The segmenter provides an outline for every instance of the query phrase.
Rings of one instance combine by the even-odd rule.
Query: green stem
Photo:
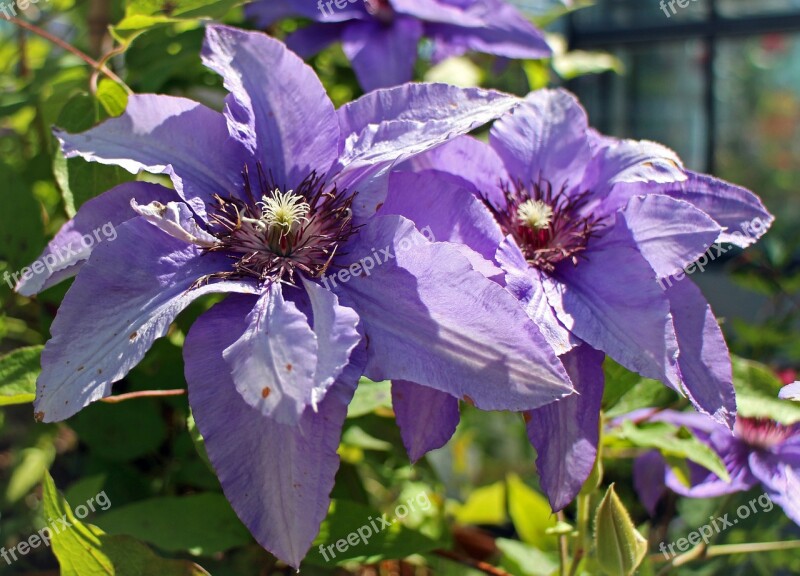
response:
[[[800,549],[800,540],[794,540],[792,541],[784,541],[764,543],[753,543],[722,545],[717,545],[709,547],[706,553],[706,557],[716,557],[736,554],[759,553],[786,550]]]
[[[559,555],[560,560],[559,565],[559,572],[560,576],[567,576],[568,565],[569,561],[569,555],[567,538],[567,534],[560,534],[558,539]],[[563,511],[559,511],[557,516],[560,522],[565,522],[565,516]]]
[[[574,576],[577,574],[580,564],[589,548],[589,533],[591,493],[582,493],[578,495],[577,508],[577,524],[578,534],[576,540],[576,546],[571,567],[569,572],[569,576]]]

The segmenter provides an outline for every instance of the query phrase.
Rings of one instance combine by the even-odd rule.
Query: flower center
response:
[[[270,180],[258,165],[258,182],[261,200],[256,202],[249,173],[246,167],[243,173],[247,201],[231,196],[227,198],[215,196],[217,203],[210,212],[214,234],[220,241],[208,251],[226,251],[235,261],[232,272],[220,273],[215,277],[229,279],[251,277],[263,282],[286,281],[293,282],[295,274],[299,272],[313,278],[322,276],[342,243],[358,230],[352,223],[351,206],[355,195],[332,190],[314,172],[294,190],[283,191]]]
[[[554,193],[551,183],[544,181],[527,187],[520,183],[503,186],[505,206],[495,206],[485,197],[484,202],[494,215],[504,232],[514,237],[528,262],[533,266],[552,273],[560,262],[568,260],[577,265],[581,254],[598,227],[598,220],[580,214],[587,201],[589,193],[575,194],[566,194],[566,187]]]
[[[367,11],[381,23],[387,25],[392,24],[394,20],[395,14],[394,10],[388,0],[365,0]]]
[[[796,425],[786,426],[769,419],[759,418],[752,418],[738,417],[735,426],[735,434],[744,442],[753,447],[761,449],[769,449],[783,443],[791,437],[800,433],[800,426]]]

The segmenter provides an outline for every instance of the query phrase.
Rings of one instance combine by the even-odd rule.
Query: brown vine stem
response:
[[[441,549],[437,549],[433,553],[439,556],[472,568],[490,576],[512,576],[511,574],[502,569],[481,561],[465,556],[464,556],[452,551]]]
[[[149,390],[129,393],[112,396],[102,399],[103,402],[110,403],[118,403],[129,400],[141,398],[163,397],[180,396],[186,393],[186,389],[174,389],[170,390]]]
[[[133,92],[122,79],[106,67],[104,63],[98,62],[83,52],[58,37],[35,25],[21,19],[15,17],[11,17],[7,19],[17,26],[33,33],[54,44],[78,57],[91,66],[93,70],[101,72],[124,88],[128,94],[132,94]]]

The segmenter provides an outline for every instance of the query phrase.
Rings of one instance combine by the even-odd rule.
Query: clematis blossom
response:
[[[634,466],[634,482],[642,502],[651,514],[655,514],[657,505],[667,488],[683,496],[693,498],[711,498],[749,490],[760,484],[773,502],[777,503],[794,522],[800,524],[800,424],[785,425],[768,419],[738,417],[733,432],[704,415],[666,410],[649,417],[650,421],[664,422],[688,428],[702,442],[710,447],[720,456],[731,478],[729,483],[700,465],[689,462],[688,486],[667,466],[659,452],[650,452],[637,459]],[[646,411],[633,413],[628,417],[646,416]]]
[[[704,296],[683,272],[717,242],[747,247],[766,231],[773,219],[753,193],[709,176],[685,170],[675,153],[659,144],[604,137],[589,127],[586,113],[573,96],[564,90],[544,90],[531,93],[522,104],[492,126],[488,144],[465,135],[416,158],[392,175],[389,198],[379,213],[405,214],[421,226],[429,226],[438,238],[463,244],[492,265],[483,272],[507,288],[536,323],[563,362],[579,394],[525,414],[529,438],[537,450],[541,485],[555,511],[571,502],[590,473],[595,459],[604,379],[602,364],[606,355],[640,375],[657,380],[689,398],[697,409],[731,428],[736,411],[729,353],[716,319]],[[458,398],[405,381],[394,383],[395,408],[406,446],[412,459],[446,443],[459,421]],[[424,402],[445,416],[437,419],[414,418],[414,407]],[[437,186],[423,186],[435,177]]]
[[[350,60],[360,83],[365,91],[398,85],[412,80],[420,40],[424,37],[431,38],[434,49],[432,56],[434,62],[473,51],[511,58],[535,59],[549,57],[552,53],[543,36],[514,6],[504,0],[358,0],[349,2],[325,0],[262,0],[246,5],[246,14],[261,26],[266,27],[283,18],[297,16],[312,19],[314,23],[291,34],[287,39],[288,46],[303,57],[310,57],[334,42],[341,41],[344,52]]]
[[[289,564],[298,566],[325,517],[338,463],[337,449],[348,404],[360,377],[409,379],[491,410],[524,410],[541,406],[574,392],[563,366],[513,297],[476,270],[457,246],[435,242],[404,216],[375,214],[385,197],[387,173],[393,165],[489,121],[518,104],[518,99],[498,93],[439,85],[415,85],[374,93],[336,111],[313,71],[276,39],[223,26],[208,26],[203,53],[204,64],[221,75],[229,92],[222,114],[181,97],[132,95],[125,113],[81,134],[57,133],[67,156],[169,176],[175,189],[139,182],[122,185],[86,203],[50,244],[44,254],[55,253],[88,231],[111,221],[118,237],[82,252],[17,287],[28,296],[78,273],[62,303],[44,350],[35,403],[36,419],[49,422],[67,419],[83,407],[110,394],[113,383],[125,377],[186,306],[206,293],[230,294],[196,321],[185,339],[184,354],[190,406],[228,500],[259,543]],[[379,265],[354,267],[380,252]]]

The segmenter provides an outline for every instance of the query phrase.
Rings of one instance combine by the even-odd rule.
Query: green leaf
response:
[[[207,572],[197,565],[188,561],[163,559],[154,554],[147,546],[130,537],[107,535],[99,528],[82,522],[76,518],[67,502],[58,492],[50,475],[46,472],[43,484],[43,504],[45,517],[49,519],[49,529],[52,547],[61,567],[61,576],[140,576],[144,574],[150,574],[162,576],[210,576]]]
[[[392,406],[391,399],[391,381],[373,382],[365,378],[361,378],[357,388],[353,399],[348,408],[348,418],[357,418],[373,412],[379,409],[385,409],[390,410]]]
[[[243,0],[128,0],[126,4],[126,16],[116,25],[111,27],[111,33],[122,45],[127,45],[140,35],[148,30],[165,25],[201,19],[210,19],[221,20],[226,13],[234,7],[241,4]]]
[[[53,171],[56,182],[63,198],[68,216],[73,217],[77,211],[85,202],[122,183],[133,180],[135,176],[120,168],[86,161],[81,158],[66,159],[59,147],[53,159]],[[101,120],[95,99],[87,94],[79,94],[70,99],[64,106],[57,121],[59,127],[71,133],[84,132]],[[115,95],[114,88],[110,88],[106,80],[104,91],[105,106],[119,107],[120,103]]]
[[[96,94],[96,97],[109,116],[116,117],[124,113],[127,106],[128,98],[128,94],[122,86],[110,79],[104,78],[99,83]]]
[[[800,422],[800,404],[791,401],[777,398],[783,384],[768,367],[753,361],[732,357],[733,373],[737,396],[737,407],[739,416],[754,418],[768,418],[785,425],[790,425]]]
[[[357,561],[364,564],[373,564],[386,559],[401,559],[413,554],[420,554],[441,547],[443,543],[405,526],[398,519],[351,501],[333,500],[327,517],[304,562],[321,566],[341,564],[350,561]],[[382,524],[381,517],[390,525]]]
[[[475,524],[500,525],[506,522],[508,518],[506,511],[506,482],[498,482],[491,485],[478,488],[471,493],[464,504],[458,508],[455,514],[456,521],[462,524]]]
[[[17,454],[17,460],[11,473],[4,495],[5,502],[14,503],[25,497],[36,485],[40,483],[44,475],[55,459],[56,453],[54,442],[55,432],[53,428],[45,428],[40,434],[35,446],[29,447],[22,450]]]
[[[605,380],[605,385],[603,399],[603,408],[606,413],[612,408],[628,393],[638,384],[643,380],[641,376],[625,368],[607,356],[603,365]]]
[[[0,260],[7,261],[10,274],[20,271],[37,257],[45,245],[42,207],[32,193],[32,188],[22,174],[13,170],[0,161],[0,180],[3,184],[0,188],[0,205],[4,207],[0,212]],[[16,282],[12,277],[3,277],[2,284],[9,291]]]
[[[627,419],[621,426],[605,437],[610,441],[623,440],[635,447],[657,449],[667,457],[688,459],[711,471],[725,481],[730,481],[730,477],[724,464],[717,453],[707,445],[701,442],[685,427],[678,427],[665,422],[652,422],[637,424]]]
[[[607,574],[611,576],[629,576],[633,574],[646,555],[648,546],[646,540],[636,529],[626,509],[616,494],[612,483],[598,508],[595,520],[595,546],[598,565]]]
[[[509,513],[521,540],[541,550],[551,550],[557,547],[557,537],[548,531],[556,527],[557,519],[546,498],[525,484],[523,480],[513,473],[507,476],[508,492],[508,503]]]
[[[113,509],[97,518],[95,524],[108,533],[132,536],[166,551],[176,552],[188,551],[194,554],[211,556],[235,547],[248,544],[253,541],[250,533],[242,524],[223,495],[211,493],[197,495],[155,498]],[[180,526],[176,526],[175,518],[181,518]]]
[[[18,349],[0,358],[0,406],[30,403],[35,399],[36,380],[40,372],[40,357],[43,346],[32,346]]]
[[[392,449],[392,444],[373,436],[364,430],[362,427],[353,425],[348,427],[342,436],[341,442],[347,447],[352,447],[359,448],[363,450],[388,451]]]
[[[160,401],[153,399],[137,399],[137,400],[113,404],[99,402],[86,407],[69,422],[85,444],[97,455],[110,461],[128,461],[149,454],[155,453],[167,436],[167,430],[160,409]]]
[[[499,538],[494,541],[502,554],[500,562],[500,567],[515,575],[526,576],[551,576],[559,568],[559,562],[555,555],[545,553],[521,542],[514,540]]]

